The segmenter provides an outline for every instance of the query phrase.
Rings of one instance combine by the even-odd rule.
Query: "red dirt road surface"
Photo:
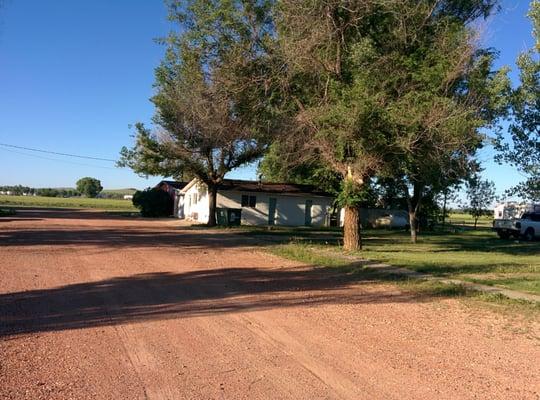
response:
[[[359,277],[314,269],[257,251],[257,239],[220,231],[182,229],[175,220],[149,221],[110,216],[101,212],[58,210],[25,210],[12,217],[0,219],[0,399],[452,399],[540,399],[540,330],[538,321],[497,313],[450,299],[431,299],[404,292],[392,285],[366,281]]]

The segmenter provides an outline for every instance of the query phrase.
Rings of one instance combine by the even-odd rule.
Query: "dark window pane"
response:
[[[256,207],[256,196],[249,196],[249,207]]]
[[[241,206],[243,207],[247,207],[249,204],[249,196],[247,195],[242,195],[241,202]]]

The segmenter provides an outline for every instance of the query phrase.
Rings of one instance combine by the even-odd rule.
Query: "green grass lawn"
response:
[[[426,233],[421,235],[416,245],[411,244],[408,233],[404,232],[377,230],[364,231],[364,247],[362,251],[353,254],[361,257],[442,277],[449,277],[512,289],[540,295],[540,242],[521,242],[500,240],[493,232],[486,230],[467,230],[456,233]],[[277,253],[307,262],[321,265],[320,253],[331,251],[341,252],[337,244],[326,244],[322,241],[313,240],[313,236],[298,239],[301,233],[297,233],[297,240],[293,243],[278,246]],[[342,266],[347,263],[342,260],[334,260],[327,266]],[[324,260],[328,264],[328,257]]]
[[[106,189],[102,190],[101,194],[105,194],[122,195],[120,196],[127,195],[133,195],[136,191],[136,189],[132,189],[129,188],[125,189]]]
[[[99,199],[73,197],[71,198],[47,197],[35,196],[14,196],[0,195],[0,207],[4,206],[17,207],[38,207],[61,208],[90,208],[115,211],[137,211],[137,209],[133,207],[131,200],[109,199]]]
[[[533,293],[540,294],[540,242],[520,242],[500,240],[493,232],[483,230],[481,231],[468,231],[452,234],[431,234],[422,236],[416,245],[409,243],[408,235],[404,234],[386,232],[367,235],[365,250],[361,253],[363,257],[439,276],[458,278],[470,281],[509,288]]]
[[[473,227],[474,225],[474,218],[470,214],[464,213],[452,213],[447,217],[446,222],[450,224],[466,226]],[[493,217],[494,216],[491,215],[487,216],[483,216],[478,219],[477,223],[477,227],[492,227]]]

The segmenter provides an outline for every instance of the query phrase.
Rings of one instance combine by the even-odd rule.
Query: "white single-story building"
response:
[[[329,225],[333,201],[333,197],[317,189],[313,186],[281,183],[266,183],[255,181],[234,180],[226,179],[218,186],[217,201],[217,209],[241,209],[241,224],[250,225],[320,226],[325,226]],[[184,198],[183,205],[185,218],[200,223],[208,222],[209,200],[207,186],[198,179],[194,179],[180,190]]]

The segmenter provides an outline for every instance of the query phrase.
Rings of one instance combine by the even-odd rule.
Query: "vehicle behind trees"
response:
[[[499,204],[495,207],[494,214],[493,229],[501,239],[507,239],[511,237],[518,238],[522,237],[527,240],[532,240],[540,236],[540,204],[508,202]]]

